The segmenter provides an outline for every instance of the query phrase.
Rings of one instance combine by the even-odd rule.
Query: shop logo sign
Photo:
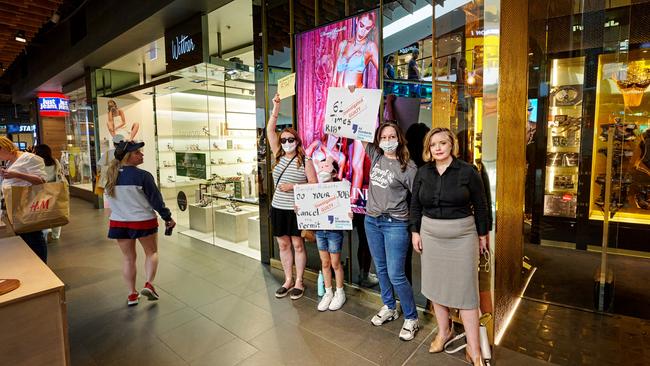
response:
[[[30,207],[30,211],[33,212],[37,212],[47,210],[49,209],[50,198],[47,199],[39,200],[33,202]]]
[[[69,103],[69,99],[64,95],[60,93],[39,93],[38,97],[39,109],[41,116],[53,116],[55,117],[66,116],[70,113]]]
[[[196,47],[194,41],[190,36],[186,35],[181,35],[174,37],[171,41],[171,47],[172,59],[177,60],[183,55],[194,51]]]

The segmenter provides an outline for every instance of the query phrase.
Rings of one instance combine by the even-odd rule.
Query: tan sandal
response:
[[[440,332],[438,332],[438,333],[432,342],[429,349],[429,353],[438,353],[443,351],[444,347],[444,346],[448,341],[454,337],[453,325],[449,329],[448,335],[445,337],[442,336]]]

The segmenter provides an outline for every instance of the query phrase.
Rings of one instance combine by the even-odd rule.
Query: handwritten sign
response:
[[[350,198],[350,184],[347,180],[341,182],[337,182],[310,184],[303,184],[295,186],[294,191],[295,203],[298,208],[297,215],[298,229],[323,230],[352,230],[352,219],[348,216],[351,211]]]
[[[289,75],[282,78],[278,80],[278,92],[281,99],[283,99],[290,96],[295,95],[295,78],[297,74],[293,73]]]
[[[374,138],[379,107],[382,96],[382,89],[356,89],[353,93],[347,88],[339,88],[329,87],[328,94],[324,127],[324,133],[336,136],[350,138],[363,141],[372,142]]]

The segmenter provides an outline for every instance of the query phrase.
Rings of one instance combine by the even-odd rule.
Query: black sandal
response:
[[[301,298],[304,294],[304,289],[295,288],[295,286],[290,292],[290,297],[292,300],[296,300]]]
[[[275,295],[276,298],[282,298],[287,296],[292,288],[286,288],[283,286],[276,290]]]

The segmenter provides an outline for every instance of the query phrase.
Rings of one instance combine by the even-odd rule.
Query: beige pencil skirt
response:
[[[479,242],[473,215],[460,219],[451,219],[447,220],[433,219],[423,216],[420,232],[422,242],[421,269],[422,276],[421,285],[421,293],[435,303],[457,309],[474,309],[479,307],[478,265],[479,261]]]

